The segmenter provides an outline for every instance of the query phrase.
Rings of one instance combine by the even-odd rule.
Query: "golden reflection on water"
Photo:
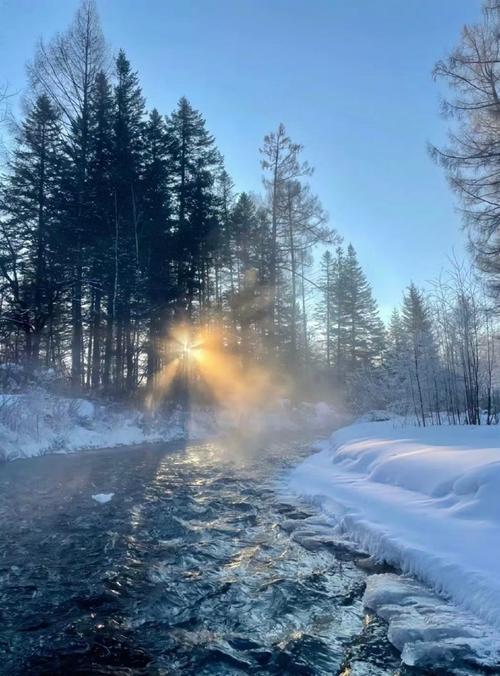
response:
[[[260,551],[260,546],[249,546],[244,548],[243,548],[227,563],[225,567],[229,569],[235,569],[240,567],[246,564],[254,558]]]

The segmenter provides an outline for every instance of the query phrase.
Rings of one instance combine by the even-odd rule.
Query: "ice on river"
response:
[[[452,604],[441,599],[415,580],[390,573],[373,575],[368,578],[364,599],[365,606],[373,610],[389,624],[388,636],[390,641],[402,654],[402,658],[406,665],[427,668],[437,665],[471,664],[478,666],[494,667],[500,665],[500,646],[497,635],[489,629],[472,614],[460,610]]]
[[[100,494],[96,494],[92,495],[92,499],[100,504],[104,504],[109,502],[114,497],[114,493],[98,493]]]

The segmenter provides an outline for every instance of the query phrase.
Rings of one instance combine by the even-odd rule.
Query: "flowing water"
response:
[[[362,600],[367,575],[356,553],[333,538],[315,509],[286,501],[275,487],[280,474],[309,451],[306,440],[262,440],[250,449],[239,439],[179,447],[160,446],[56,456],[15,462],[0,469],[0,675],[33,674],[279,674],[376,676],[430,673],[402,666],[399,655],[386,638],[386,624],[364,610]],[[91,495],[114,492],[111,501],[100,505]]]

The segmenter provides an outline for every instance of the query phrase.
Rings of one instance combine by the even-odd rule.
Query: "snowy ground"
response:
[[[461,641],[476,642],[476,650],[488,653],[493,661],[499,658],[498,644],[493,648],[494,638],[483,633],[483,641],[479,647],[481,631],[475,625],[472,638],[467,630],[473,614],[497,634],[500,630],[500,427],[401,427],[390,421],[355,424],[337,431],[321,448],[320,452],[310,457],[292,471],[287,480],[287,489],[320,505],[325,512],[333,517],[335,526],[340,532],[349,532],[359,544],[376,557],[397,566],[404,572],[415,576],[471,614],[463,617],[460,639],[451,637],[455,645]],[[388,576],[378,581],[377,592],[368,590],[367,606],[384,609],[388,619],[394,621],[391,601],[381,590],[394,584]],[[443,645],[443,630],[434,633],[435,646]],[[420,623],[428,628],[428,616],[423,612]],[[405,642],[400,639],[395,641],[403,651]],[[406,595],[413,599],[414,591],[407,589]],[[405,600],[407,608],[413,604]],[[420,611],[423,602],[417,602]]]
[[[138,411],[83,399],[76,399],[57,396],[41,389],[34,389],[24,393],[14,394],[0,394],[0,459],[11,460],[53,453],[72,452],[76,450],[172,440],[183,436],[183,429],[179,416],[171,416],[164,420],[149,418]]]
[[[241,415],[235,417],[231,411],[194,407],[187,412],[178,409],[160,410],[153,414],[143,410],[80,398],[69,398],[56,395],[43,387],[33,386],[21,392],[0,393],[0,460],[12,460],[51,453],[64,453],[93,448],[106,448],[118,446],[171,441],[178,439],[200,439],[218,435],[236,429],[251,436],[282,431],[303,431],[306,425],[313,430],[334,424],[335,412],[325,404],[301,404],[295,407],[285,400],[264,411],[247,412],[242,421]]]

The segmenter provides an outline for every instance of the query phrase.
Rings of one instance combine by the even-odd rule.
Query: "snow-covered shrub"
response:
[[[23,365],[14,363],[7,362],[7,363],[0,364],[0,391],[4,393],[13,393],[18,392],[27,387],[29,383],[29,377],[27,372]]]
[[[53,453],[61,452],[67,449],[67,439],[61,435],[57,435],[52,438],[47,446],[41,450],[40,455],[47,455]]]
[[[36,438],[39,435],[40,425],[45,414],[45,408],[41,397],[35,392],[27,394],[20,394],[0,395],[0,424],[9,430],[17,434],[24,433]]]
[[[74,405],[74,415],[80,420],[89,420],[94,418],[96,414],[96,407],[93,402],[86,399],[77,399],[73,400]]]
[[[383,409],[381,410],[375,410],[369,411],[361,416],[355,421],[359,423],[364,422],[377,422],[388,421],[394,418],[395,416],[392,412]]]

